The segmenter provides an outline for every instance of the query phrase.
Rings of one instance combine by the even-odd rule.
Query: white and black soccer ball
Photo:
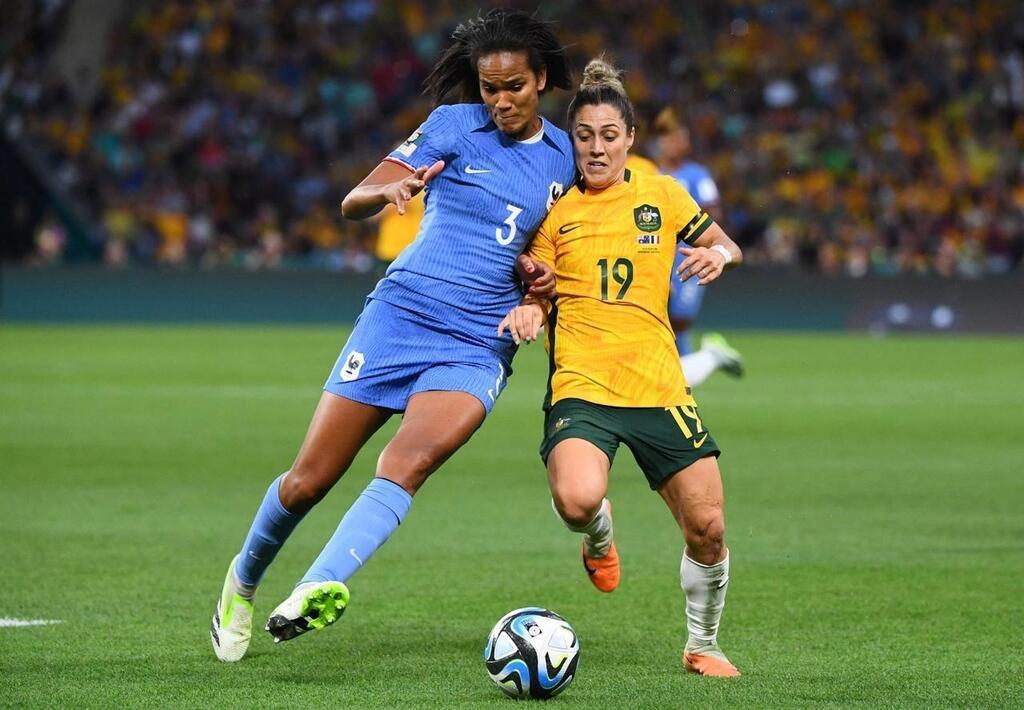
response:
[[[575,632],[567,621],[552,611],[538,607],[528,607],[509,612],[500,619],[489,634],[484,653],[484,660],[490,677],[503,692],[514,698],[550,698],[564,690],[572,681],[577,671],[580,645]]]

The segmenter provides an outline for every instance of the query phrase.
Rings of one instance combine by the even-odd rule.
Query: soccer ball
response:
[[[484,660],[490,677],[504,693],[514,698],[550,698],[564,690],[574,678],[579,660],[579,641],[570,623],[552,611],[537,607],[528,607],[509,612],[498,621],[489,634],[484,653]]]

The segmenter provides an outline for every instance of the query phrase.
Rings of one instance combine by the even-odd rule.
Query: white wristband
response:
[[[727,265],[732,262],[732,256],[727,248],[720,244],[715,244],[709,249],[719,252],[724,258],[724,264]]]

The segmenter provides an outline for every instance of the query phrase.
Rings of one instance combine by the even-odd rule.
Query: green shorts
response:
[[[546,414],[543,439],[539,453],[545,464],[550,453],[557,444],[565,439],[578,438],[592,443],[604,452],[611,463],[621,442],[629,448],[652,488],[656,490],[676,472],[707,456],[719,456],[720,452],[715,441],[703,424],[695,407],[686,406],[643,408],[616,407],[591,403],[580,399],[566,399],[558,401]]]

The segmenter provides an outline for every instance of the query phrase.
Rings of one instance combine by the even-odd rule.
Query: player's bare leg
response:
[[[324,497],[345,473],[364,444],[392,415],[391,411],[365,404],[325,391],[321,396],[302,445],[291,468],[282,479],[279,492],[282,505],[288,510],[297,514],[305,513]]]
[[[484,407],[474,396],[461,392],[431,391],[417,394],[410,398],[400,429],[379,457],[376,477],[348,511],[330,540],[291,595],[275,609],[268,621],[267,629],[277,642],[294,638],[310,630],[322,629],[338,620],[349,603],[349,592],[345,584],[390,536],[405,517],[414,493],[436,469],[470,438],[483,421],[486,414]]]
[[[585,439],[571,438],[560,442],[550,451],[547,461],[549,483],[554,510],[570,530],[583,534],[582,558],[584,568],[595,587],[603,592],[613,592],[618,585],[621,577],[619,557],[614,544],[611,507],[606,497],[610,464],[606,453]]]
[[[486,414],[483,404],[473,395],[459,391],[428,391],[415,394],[410,399],[400,427],[396,434],[382,452],[377,464],[377,476],[388,479],[404,488],[410,495],[414,495],[430,475],[467,442],[484,421]]]
[[[687,670],[709,676],[725,677],[738,676],[739,672],[718,647],[717,633],[725,601],[729,578],[728,552],[724,540],[724,494],[717,461],[714,457],[705,457],[672,476],[659,490],[687,540],[680,568],[680,580],[686,599],[688,638],[682,661]]]

